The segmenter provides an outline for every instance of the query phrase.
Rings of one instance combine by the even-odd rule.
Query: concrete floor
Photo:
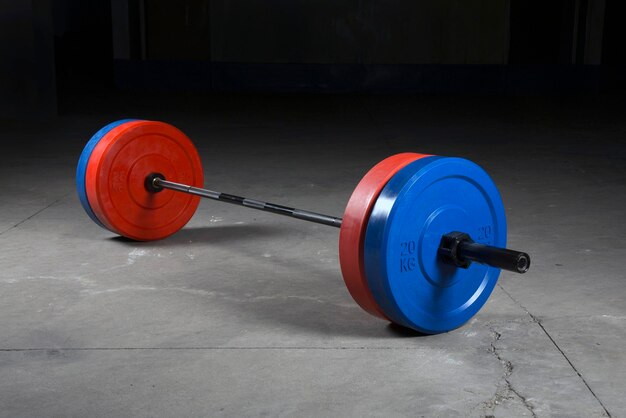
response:
[[[626,157],[624,105],[599,99],[400,98],[378,97],[178,97],[111,95],[80,100],[54,122],[1,122],[0,199],[0,416],[503,416],[626,416],[626,289],[623,262],[626,255]],[[337,253],[338,230],[214,202],[203,202],[188,227],[162,242],[136,243],[120,239],[91,222],[81,208],[74,189],[74,168],[84,142],[104,123],[126,116],[167,120],[190,134],[202,154],[207,187],[339,215],[360,177],[380,159],[402,150],[468,157],[482,165],[500,186],[509,216],[509,245],[532,254],[533,266],[524,277],[505,272],[486,306],[466,326],[446,334],[422,337],[369,316],[353,302],[341,279]]]

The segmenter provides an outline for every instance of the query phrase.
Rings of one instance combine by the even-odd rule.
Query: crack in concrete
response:
[[[497,342],[500,340],[502,335],[492,326],[487,325],[493,336],[489,350],[498,360],[504,369],[504,373],[497,387],[496,392],[490,400],[482,403],[485,413],[485,417],[492,417],[496,406],[503,403],[506,400],[511,400],[515,397],[520,401],[526,410],[528,410],[533,418],[537,418],[537,415],[532,404],[522,395],[516,390],[509,379],[514,370],[514,366],[512,362],[503,358],[497,346]]]
[[[62,200],[72,193],[72,191],[70,191],[60,197],[41,209],[32,214],[26,218],[13,225],[6,229],[2,231],[0,231],[0,235],[2,235],[16,228],[40,214],[44,211]]]
[[[611,414],[603,403],[591,388],[586,380],[559,346],[554,339],[548,332],[539,319],[539,318],[534,315],[523,305],[517,300],[498,283],[497,286],[530,317],[533,322],[537,324],[559,352],[582,381],[586,387],[602,408],[606,417],[612,417]]]

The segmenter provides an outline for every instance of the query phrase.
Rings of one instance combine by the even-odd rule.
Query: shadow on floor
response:
[[[338,265],[319,264],[310,254],[301,258],[276,255],[270,261],[262,256],[263,248],[237,246],[238,254],[250,260],[250,276],[271,277],[269,281],[252,288],[245,288],[239,280],[231,286],[220,285],[220,297],[216,300],[235,316],[245,316],[250,323],[262,322],[274,327],[285,327],[325,335],[382,338],[413,338],[427,335],[393,324],[389,324],[362,311],[350,297],[343,283]],[[148,248],[165,248],[184,247],[192,244],[223,245],[261,238],[292,236],[293,230],[274,225],[235,224],[227,225],[183,228],[174,235],[159,241],[139,242],[118,236],[110,239],[123,245]],[[209,282],[201,284],[202,290],[212,290],[213,285]],[[197,282],[193,287],[199,287]]]
[[[255,237],[261,237],[265,238],[273,236],[282,236],[290,233],[288,229],[271,225],[233,224],[235,225],[206,226],[200,227],[185,227],[174,234],[162,240],[141,242],[120,236],[111,237],[110,239],[125,245],[136,247],[139,246],[166,248],[185,246],[194,243],[217,244],[244,240],[248,240]]]

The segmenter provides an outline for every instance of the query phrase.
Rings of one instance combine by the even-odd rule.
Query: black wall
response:
[[[595,93],[623,89],[626,5],[620,0],[465,0],[392,0],[384,2],[369,0],[326,1],[290,0],[240,2],[225,0],[0,0],[0,53],[4,65],[0,69],[0,115],[33,114],[55,114],[58,97],[89,89],[112,89],[215,91],[361,92],[516,94]]]

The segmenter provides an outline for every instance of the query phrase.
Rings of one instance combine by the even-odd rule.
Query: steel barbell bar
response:
[[[527,253],[514,250],[475,243],[467,233],[453,232],[442,236],[439,255],[444,263],[464,268],[468,268],[472,261],[521,274],[527,272],[530,265],[530,257]],[[189,194],[218,201],[281,215],[319,224],[340,228],[343,220],[338,217],[263,201],[206,189],[169,181],[161,173],[151,173],[146,177],[145,184],[147,190],[155,194],[165,189]]]

